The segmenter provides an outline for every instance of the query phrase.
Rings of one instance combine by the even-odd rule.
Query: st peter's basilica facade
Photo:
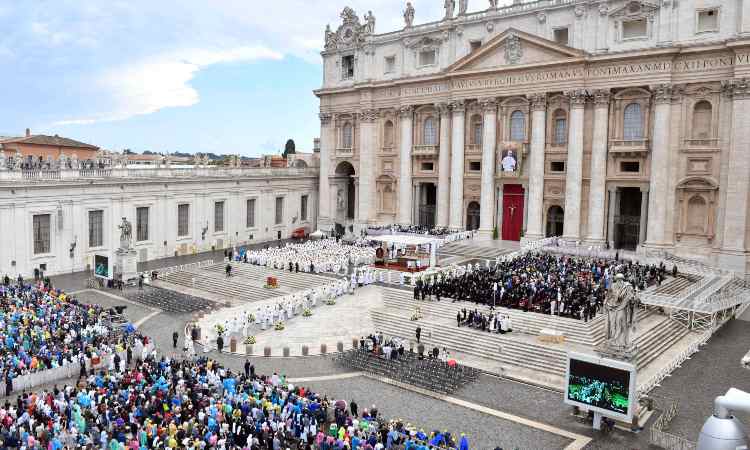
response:
[[[335,225],[393,223],[476,229],[489,236],[496,228],[501,239],[514,240],[556,236],[585,245],[633,249],[662,249],[679,254],[703,255],[731,269],[745,271],[748,260],[748,195],[750,191],[750,98],[746,79],[750,66],[750,2],[707,0],[600,1],[584,0],[542,0],[497,7],[497,1],[446,0],[443,20],[417,25],[418,11],[409,3],[405,4],[403,29],[377,34],[372,11],[361,20],[351,8],[344,8],[339,26],[325,30],[324,81],[319,91],[321,128],[320,223],[324,230]]]

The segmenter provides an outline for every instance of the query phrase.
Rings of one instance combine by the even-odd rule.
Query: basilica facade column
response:
[[[330,206],[330,187],[328,178],[330,169],[330,158],[334,150],[335,143],[335,139],[332,122],[332,114],[328,113],[322,113],[319,115],[321,124],[319,162],[319,221],[318,228],[327,231],[332,229],[333,219]]]
[[[400,114],[400,148],[399,195],[398,224],[410,225],[412,221],[412,162],[413,132],[413,107],[409,106],[401,107]],[[374,171],[374,166],[368,170]]]
[[[574,91],[569,93],[570,101],[570,116],[566,170],[566,183],[564,217],[563,239],[567,241],[580,241],[581,192],[583,155],[583,122],[586,97],[586,91]]]
[[[359,172],[358,218],[359,222],[363,224],[376,219],[376,195],[375,174],[376,132],[377,134],[376,120],[378,116],[378,111],[371,109],[367,109],[359,114],[360,130],[359,161]]]
[[[463,193],[464,171],[464,147],[465,105],[463,101],[459,101],[452,104],[452,142],[451,165],[450,196],[450,215],[449,226],[455,229],[459,229],[463,227]]]
[[[641,187],[641,214],[639,228],[639,245],[645,244],[647,237],[647,229],[648,207],[649,187]]]
[[[544,175],[546,135],[546,111],[547,103],[546,94],[535,94],[529,96],[532,114],[531,123],[532,128],[531,132],[528,193],[527,212],[528,210],[525,238],[529,240],[544,238],[543,222]]]
[[[484,235],[491,236],[493,231],[495,202],[495,187],[496,129],[498,103],[496,99],[483,99],[481,103],[484,113],[482,130],[483,134],[482,139],[481,187],[480,194],[480,225],[479,232]]]
[[[665,238],[666,218],[668,207],[668,181],[670,177],[669,157],[670,123],[672,96],[672,85],[664,84],[654,88],[654,101],[655,99],[653,138],[651,148],[650,187],[646,246],[659,247],[666,245]]]
[[[451,132],[450,109],[447,104],[439,104],[438,109],[440,113],[440,143],[438,163],[437,213],[436,225],[439,227],[447,227],[449,224],[450,200],[450,157],[450,138]]]
[[[723,266],[735,271],[742,272],[746,271],[748,252],[748,244],[747,240],[748,228],[747,212],[750,186],[750,129],[747,125],[747,119],[750,114],[750,86],[746,79],[724,82],[724,94],[731,98],[732,108],[732,132],[728,158],[729,162],[728,177],[729,182],[727,186],[722,248],[719,255],[719,259]]]
[[[605,189],[606,184],[609,108],[610,93],[607,89],[594,92],[594,125],[591,160],[591,176],[588,212],[588,231],[586,240],[589,245],[600,246],[604,244]]]

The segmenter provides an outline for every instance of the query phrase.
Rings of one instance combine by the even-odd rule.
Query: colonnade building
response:
[[[501,239],[515,240],[557,236],[586,245],[630,249],[663,249],[672,253],[707,257],[733,270],[746,271],[748,260],[748,197],[750,190],[750,98],[746,78],[750,69],[750,1],[641,1],[542,0],[497,7],[497,2],[459,1],[458,9],[448,0],[443,20],[416,25],[413,5],[406,4],[403,29],[376,35],[374,15],[370,12],[362,22],[352,8],[344,8],[338,29],[326,29],[323,86],[315,92],[320,101],[320,223],[323,230],[335,225],[393,223],[476,229],[489,236],[496,228]]]

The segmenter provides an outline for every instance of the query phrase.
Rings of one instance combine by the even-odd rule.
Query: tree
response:
[[[289,154],[294,154],[296,153],[296,149],[294,141],[290,139],[286,142],[285,147],[285,149],[282,155],[285,159]]]

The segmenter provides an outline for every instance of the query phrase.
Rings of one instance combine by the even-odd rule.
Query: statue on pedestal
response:
[[[369,13],[364,16],[365,23],[364,28],[364,32],[367,34],[373,34],[375,31],[375,22],[376,20],[371,10],[367,12]]]
[[[414,18],[415,14],[415,10],[411,2],[407,2],[405,11],[404,12],[405,28],[411,28],[413,25]]]
[[[6,168],[7,160],[3,149],[1,147],[0,150],[0,169],[4,169]]]
[[[490,5],[490,9],[497,9],[498,4],[498,0],[489,0]]]
[[[125,250],[129,250],[131,246],[132,240],[132,224],[128,221],[126,217],[122,217],[122,223],[118,227],[120,230],[120,249]]]
[[[638,300],[634,287],[630,283],[625,281],[623,274],[617,274],[613,285],[607,293],[604,306],[604,311],[606,315],[605,342],[600,352],[607,356],[625,360],[631,360],[635,354],[634,341],[636,330],[636,316]]]
[[[466,14],[468,9],[468,0],[459,0],[458,15],[461,16]]]
[[[444,5],[445,13],[444,20],[449,20],[453,18],[455,7],[455,0],[445,0]]]

